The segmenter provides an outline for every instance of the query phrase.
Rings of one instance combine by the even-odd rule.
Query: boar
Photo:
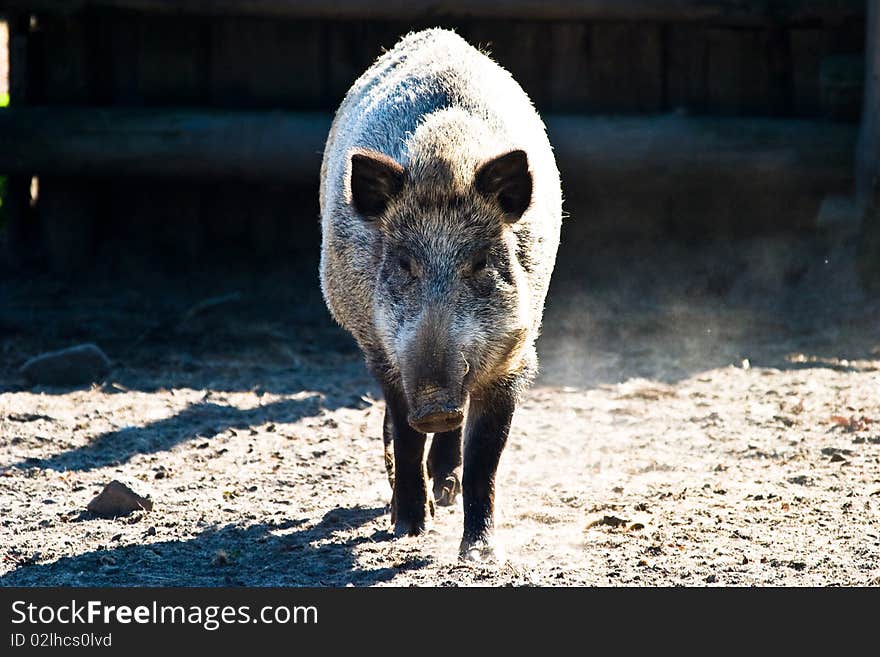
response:
[[[525,92],[505,70],[452,31],[432,29],[406,35],[355,82],[338,109],[327,140],[321,170],[320,200],[322,223],[320,278],[324,298],[333,317],[355,338],[384,393],[386,405],[383,435],[389,479],[392,485],[391,518],[396,536],[424,533],[436,504],[452,504],[461,491],[465,525],[459,553],[467,560],[492,560],[500,558],[493,530],[495,478],[518,398],[537,372],[535,344],[559,241],[562,201],[559,174],[544,125]],[[428,433],[433,435],[427,460],[424,453]]]

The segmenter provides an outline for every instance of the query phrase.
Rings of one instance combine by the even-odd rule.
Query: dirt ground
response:
[[[257,586],[482,585],[879,585],[880,564],[880,303],[863,297],[851,266],[852,246],[794,237],[699,245],[667,244],[620,247],[589,256],[560,258],[540,343],[543,373],[517,412],[500,470],[498,534],[509,559],[501,566],[463,564],[456,559],[462,521],[461,505],[439,509],[426,537],[392,539],[380,435],[383,404],[350,338],[332,324],[319,296],[314,262],[272,269],[125,280],[97,277],[3,277],[0,287],[0,585],[253,585]],[[113,358],[114,368],[104,381],[83,389],[27,388],[16,369],[31,355],[84,342],[96,342]],[[108,520],[85,514],[87,502],[114,478],[153,499],[154,510]]]

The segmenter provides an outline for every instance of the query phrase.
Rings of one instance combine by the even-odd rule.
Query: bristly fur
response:
[[[321,173],[322,247],[320,277],[325,300],[334,318],[356,338],[377,376],[406,380],[404,357],[422,326],[415,321],[430,309],[444,334],[433,336],[453,368],[460,352],[472,396],[493,384],[519,391],[537,370],[534,344],[539,332],[545,298],[556,256],[562,215],[559,174],[543,124],[527,96],[507,72],[452,31],[433,29],[407,35],[357,80],[339,108],[326,144]],[[380,153],[404,168],[407,182],[375,221],[368,221],[355,210],[350,182],[352,152]],[[475,189],[475,177],[482,163],[517,149],[526,153],[532,185],[530,204],[518,221],[508,221],[498,204]],[[485,253],[488,265],[477,274],[468,274],[476,253]]]

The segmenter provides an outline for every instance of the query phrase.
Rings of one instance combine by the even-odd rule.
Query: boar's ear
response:
[[[527,209],[531,202],[533,183],[527,156],[523,150],[514,150],[488,160],[479,166],[476,173],[475,184],[477,191],[488,197],[496,199],[505,214],[506,222],[516,222]]]
[[[391,200],[401,191],[404,182],[405,174],[403,167],[391,158],[379,152],[359,148],[351,153],[351,201],[357,212],[370,221],[380,216],[386,209]]]

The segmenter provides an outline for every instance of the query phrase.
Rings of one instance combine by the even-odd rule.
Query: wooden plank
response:
[[[93,186],[88,181],[63,177],[44,176],[39,179],[39,197],[36,209],[38,214],[49,266],[55,272],[74,272],[85,268],[91,261],[94,248],[96,205]]]
[[[515,21],[476,21],[467,25],[463,35],[473,44],[490,53],[493,59],[510,72],[536,105],[543,108],[550,105],[552,94],[552,77],[549,73],[552,66],[553,50],[553,23],[546,23]]]
[[[8,67],[9,37],[8,25],[5,20],[0,20],[0,96],[4,96],[8,95]]]
[[[867,288],[880,294],[880,2],[872,0],[869,4],[869,14],[866,23],[867,42],[864,101],[857,151],[856,174],[856,202],[862,225],[858,253],[859,270]]]
[[[588,218],[593,236],[604,230],[624,239],[669,236],[747,235],[776,230],[805,230],[813,228],[824,195],[845,193],[852,183],[850,150],[854,144],[854,131],[849,125],[793,120],[665,117],[661,119],[614,118],[585,120],[578,117],[549,117],[548,126],[562,175],[567,208],[572,217]]]
[[[323,80],[322,45],[320,24],[312,21],[279,21],[268,18],[215,18],[211,23],[210,94],[211,105],[220,107],[253,108],[314,109],[321,105]]]
[[[820,28],[800,28],[791,30],[789,35],[792,64],[792,74],[793,94],[792,101],[794,115],[804,117],[817,117],[821,114],[820,69],[821,62],[828,52],[827,30]]]
[[[553,111],[574,112],[585,111],[589,109],[592,88],[590,82],[590,29],[587,24],[579,22],[559,22],[551,25],[553,49],[551,65],[547,67],[549,78],[549,103],[546,108]]]
[[[788,43],[779,32],[772,30],[751,30],[688,26],[670,26],[668,34],[669,63],[667,77],[667,106],[702,113],[717,113],[729,115],[783,115],[790,106],[791,91]]]
[[[101,13],[85,17],[87,81],[93,101],[102,104],[133,106],[200,105],[207,99],[209,51],[209,33],[205,20],[190,17],[146,16],[123,13]]]
[[[11,14],[7,16],[9,57],[8,62],[8,86],[11,105],[19,105],[26,104],[28,95],[29,47],[28,44],[30,35],[29,24],[29,17],[25,14]]]
[[[177,18],[161,16],[115,15],[99,18],[99,35],[105,39],[103,55],[107,60],[95,59],[95,63],[104,66],[110,61],[110,84],[108,90],[113,103],[139,106],[162,106],[168,104],[202,104],[208,96],[209,35],[205,21],[190,17]],[[174,268],[192,261],[201,253],[204,237],[201,222],[202,187],[190,181],[178,181],[162,172],[157,175],[147,167],[143,172],[148,177],[119,180],[119,168],[99,172],[114,176],[114,183],[108,193],[112,228],[120,231],[122,240],[112,255],[120,260],[116,265],[129,272],[143,271],[158,263]],[[111,140],[111,148],[123,149],[118,153],[123,160],[130,140],[117,132],[118,141]],[[166,165],[172,165],[173,154],[165,155]],[[104,124],[110,132],[116,131],[111,124]],[[152,110],[141,110],[146,117]]]
[[[851,125],[820,121],[751,118],[747,119],[667,116],[646,118],[636,117],[591,117],[549,115],[544,117],[561,169],[590,171],[605,170],[629,174],[633,180],[666,176],[699,179],[701,170],[714,170],[730,176],[768,177],[790,175],[835,187],[844,186],[851,182],[851,155],[855,142],[856,129]]]
[[[861,54],[855,55],[846,54],[823,57],[820,67],[820,91],[822,111],[822,116],[835,120],[843,120],[858,121],[861,109],[865,75],[864,58]]]
[[[737,114],[762,113],[767,109],[763,105],[763,92],[768,88],[768,76],[766,62],[753,34],[746,35],[742,31],[719,28],[704,31],[708,49],[705,106],[706,110],[726,114]]]
[[[78,174],[148,175],[266,182],[290,180],[316,183],[324,141],[332,118],[328,114],[265,112],[205,112],[174,110],[11,109],[0,113],[0,171]],[[754,170],[768,176],[786,173],[821,182],[849,181],[856,126],[818,121],[662,117],[640,118],[596,118],[547,114],[545,119],[561,166],[576,170],[613,169],[647,175],[653,170],[698,175],[702,168],[714,168],[731,173]]]
[[[325,85],[325,102],[328,107],[338,107],[350,87],[380,53],[378,49],[373,53],[371,49],[363,47],[367,26],[366,21],[338,21],[325,25],[324,44],[325,53],[323,57]]]
[[[830,20],[822,24],[828,33],[830,53],[839,54],[846,54],[863,53],[866,49],[866,26],[865,15],[858,17],[842,17],[838,20]],[[870,2],[874,0],[866,0]]]
[[[7,223],[6,234],[7,260],[12,266],[24,265],[27,253],[33,253],[38,237],[30,206],[30,184],[31,172],[19,172],[19,175],[11,175],[7,177],[3,211]],[[11,107],[22,107],[28,104],[29,68],[29,18],[28,14],[12,13],[6,15],[8,34],[8,90]],[[11,111],[5,108],[3,112]]]
[[[353,83],[382,53],[393,47],[399,39],[410,31],[418,29],[419,25],[398,21],[337,21],[324,24],[323,41],[323,53],[321,57],[322,76],[324,84],[324,106],[336,108]]]
[[[178,105],[201,104],[206,97],[208,60],[207,37],[207,28],[201,20],[191,17],[144,16],[137,19],[136,43],[138,47],[137,82],[138,96],[145,105]],[[125,70],[116,70],[123,78],[126,74]]]
[[[36,254],[39,241],[39,231],[33,216],[33,210],[30,204],[30,176],[8,176],[5,183],[2,212],[6,224],[2,231],[4,233],[0,238],[0,258],[13,267],[18,267],[23,265]]]
[[[141,24],[137,16],[125,14],[102,14],[90,16],[88,23],[90,34],[89,44],[91,48],[89,62],[90,81],[96,101],[101,104],[108,105],[138,106],[144,103],[140,81],[140,72]]]
[[[706,230],[722,228],[741,233],[772,229],[811,228],[824,196],[846,193],[852,184],[852,157],[857,129],[852,124],[817,121],[667,117],[653,118],[596,118],[548,114],[545,118],[562,175],[569,211],[576,215],[579,207],[598,223],[600,216],[613,217],[619,229],[630,216],[632,229],[645,236],[650,227],[697,225]],[[188,112],[189,121],[182,121],[180,112],[118,110],[85,112],[54,110],[0,111],[0,141],[10,147],[0,150],[0,172],[26,162],[27,171],[114,175],[112,190],[119,200],[110,225],[130,228],[135,249],[129,262],[143,264],[164,251],[148,245],[157,242],[172,251],[187,243],[181,236],[202,234],[214,216],[211,204],[201,208],[199,198],[226,199],[185,182],[215,179],[266,184],[277,181],[289,189],[308,190],[301,195],[277,198],[277,248],[291,251],[304,239],[296,223],[284,209],[314,207],[320,148],[330,123],[330,115],[310,115],[311,124],[288,117],[295,128],[267,130],[266,117],[276,123],[280,114],[245,112],[238,115]],[[256,194],[229,204],[224,228],[244,245],[269,240],[272,231],[259,228],[248,214],[260,201]],[[46,113],[41,133],[34,117]],[[64,125],[76,127],[73,135],[63,132]],[[70,121],[69,113],[80,114],[77,122]]]
[[[89,180],[44,175],[38,182],[39,195],[32,213],[38,223],[41,245],[50,269],[57,273],[68,273],[82,270],[92,261],[95,242],[96,206],[95,189]],[[39,62],[36,84],[39,89],[39,102],[43,104],[68,106],[89,104],[90,98],[87,68],[87,42],[83,16],[49,16],[37,18],[31,49]]]
[[[656,112],[661,110],[663,102],[663,62],[661,32],[659,25],[628,23],[601,23],[591,26],[591,37],[588,87],[590,88],[589,110],[604,113]]]
[[[371,0],[234,0],[68,0],[4,0],[7,7],[33,11],[71,13],[88,9],[122,9],[171,14],[239,15],[302,18],[396,20],[431,19],[457,17],[553,20],[575,20],[711,22],[729,25],[801,24],[827,21],[836,22],[864,17],[864,3],[860,0],[801,0],[797,2],[781,2],[777,0],[616,0],[386,0],[382,3]]]
[[[78,105],[88,104],[90,98],[87,69],[87,45],[84,18],[79,16],[49,16],[40,20],[40,40],[42,68],[42,101],[47,104]]]
[[[287,186],[275,185],[252,188],[249,200],[248,245],[257,258],[269,257],[279,254],[282,249],[281,239],[283,232],[287,232],[298,223],[292,220],[294,209],[301,210],[296,206],[287,202],[288,192]],[[283,231],[283,227],[287,227],[287,231]]]
[[[667,56],[666,87],[665,97],[668,108],[678,111],[705,111],[707,103],[707,88],[709,47],[706,39],[702,37],[703,28],[686,25],[675,25],[668,28],[665,35]]]
[[[253,184],[236,182],[209,185],[205,187],[203,210],[205,239],[212,250],[237,251],[247,248],[251,209],[259,202]]]
[[[203,192],[202,218],[206,251],[219,255],[242,255],[264,257],[291,255],[303,250],[315,253],[320,244],[318,196],[314,185],[296,183],[286,184],[241,183],[236,181],[207,185]],[[303,216],[314,220],[302,221]]]
[[[266,215],[270,215],[275,225],[276,240],[275,253],[294,258],[318,251],[321,240],[318,197],[316,188],[309,184],[298,183],[281,187],[263,188],[263,193],[267,195],[268,202],[265,208]],[[306,221],[297,220],[301,217],[305,217]]]
[[[787,29],[775,27],[767,30],[763,36],[766,52],[768,71],[767,108],[767,114],[774,116],[791,116],[792,112],[794,91],[793,86],[792,55]]]
[[[825,26],[790,30],[793,86],[793,110],[795,115],[853,120],[857,120],[859,115],[863,73],[862,67],[864,39],[861,29],[854,31],[854,25],[850,22]]]
[[[146,177],[144,178],[115,180],[107,188],[109,221],[102,239],[114,245],[111,255],[119,261],[110,264],[131,272],[148,271],[159,263],[174,267],[193,261],[201,254],[204,242],[201,212],[202,187],[193,183]]]
[[[261,181],[298,179],[316,181],[330,121],[328,114],[267,112],[234,112],[143,109],[86,109],[10,108],[0,113],[0,171],[31,174],[35,172],[80,175],[155,175],[171,178],[181,176],[210,179],[234,179]]]

